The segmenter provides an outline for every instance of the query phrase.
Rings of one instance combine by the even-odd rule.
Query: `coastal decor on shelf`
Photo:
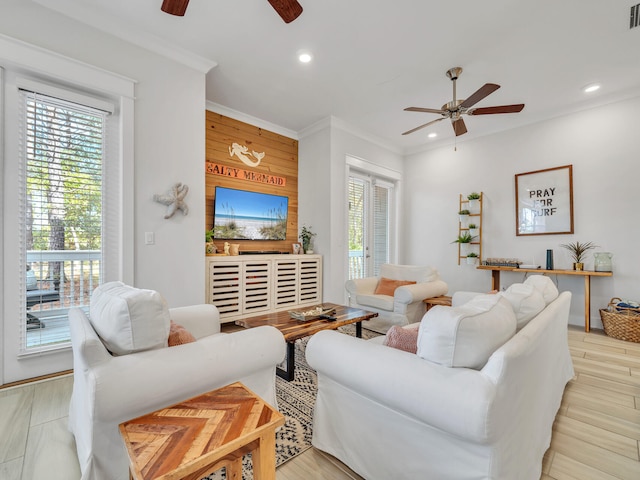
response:
[[[313,253],[313,250],[311,250],[311,245],[313,237],[317,235],[311,229],[311,227],[307,227],[306,225],[302,227],[301,232],[299,237],[302,242],[302,247],[305,254]]]
[[[190,188],[185,184],[178,182],[164,195],[155,194],[152,200],[167,206],[167,209],[164,218],[167,219],[171,218],[178,210],[182,211],[183,215],[188,215],[188,207],[184,199]]]
[[[594,255],[594,270],[604,272],[612,272],[612,262],[611,260],[613,255],[609,252],[595,252]]]
[[[523,173],[515,175],[516,221],[516,236],[553,234],[574,234],[573,194],[572,181],[572,165],[564,166]]]
[[[214,241],[213,243],[214,233],[213,229],[210,229],[205,231],[205,250],[206,254],[213,254],[217,253],[217,246],[216,248]]]
[[[292,252],[295,256],[296,255],[301,253],[301,246],[299,243],[296,243],[292,244]]]
[[[574,261],[573,266],[573,270],[577,270],[579,271],[584,269],[584,265],[583,260],[585,255],[588,250],[598,247],[598,245],[596,245],[592,242],[587,242],[581,243],[578,241],[572,243],[562,244],[560,246],[570,251],[571,256]]]

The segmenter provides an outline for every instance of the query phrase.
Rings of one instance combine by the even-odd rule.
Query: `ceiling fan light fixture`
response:
[[[586,93],[592,93],[600,89],[601,88],[600,84],[590,84],[583,88],[583,92]]]

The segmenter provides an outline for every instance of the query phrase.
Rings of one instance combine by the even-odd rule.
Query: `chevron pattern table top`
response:
[[[276,410],[238,382],[121,424],[119,428],[130,458],[132,479],[141,480],[199,479],[223,467],[229,468],[241,464],[242,455],[251,452],[255,471],[257,466],[262,469],[272,469],[275,479],[275,429],[284,424],[284,417]]]

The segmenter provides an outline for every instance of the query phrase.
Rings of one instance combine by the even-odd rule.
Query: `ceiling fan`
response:
[[[519,112],[524,108],[524,104],[520,104],[475,108],[471,107],[498,89],[500,85],[488,83],[483,86],[466,99],[456,99],[456,82],[463,70],[460,66],[449,69],[446,73],[447,77],[451,79],[453,83],[453,100],[442,106],[441,109],[436,109],[416,107],[409,107],[403,110],[408,111],[434,113],[442,115],[442,117],[419,126],[403,133],[402,135],[406,135],[450,117],[456,137],[467,133],[467,128],[461,115],[482,115],[506,113],[515,113]]]
[[[296,19],[303,11],[302,7],[297,0],[267,0],[286,23],[289,23]],[[184,16],[189,2],[189,0],[163,0],[161,10],[169,14],[179,16]]]

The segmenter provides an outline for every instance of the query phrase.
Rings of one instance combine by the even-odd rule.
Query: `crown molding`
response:
[[[298,141],[299,136],[297,132],[259,118],[238,111],[217,103],[210,101],[206,101],[206,109],[208,110],[249,124]]]
[[[126,41],[205,74],[218,65],[216,61],[200,56],[167,41],[160,37],[150,33],[142,31],[125,21],[103,13],[73,0],[32,0],[36,3],[44,7]]]

